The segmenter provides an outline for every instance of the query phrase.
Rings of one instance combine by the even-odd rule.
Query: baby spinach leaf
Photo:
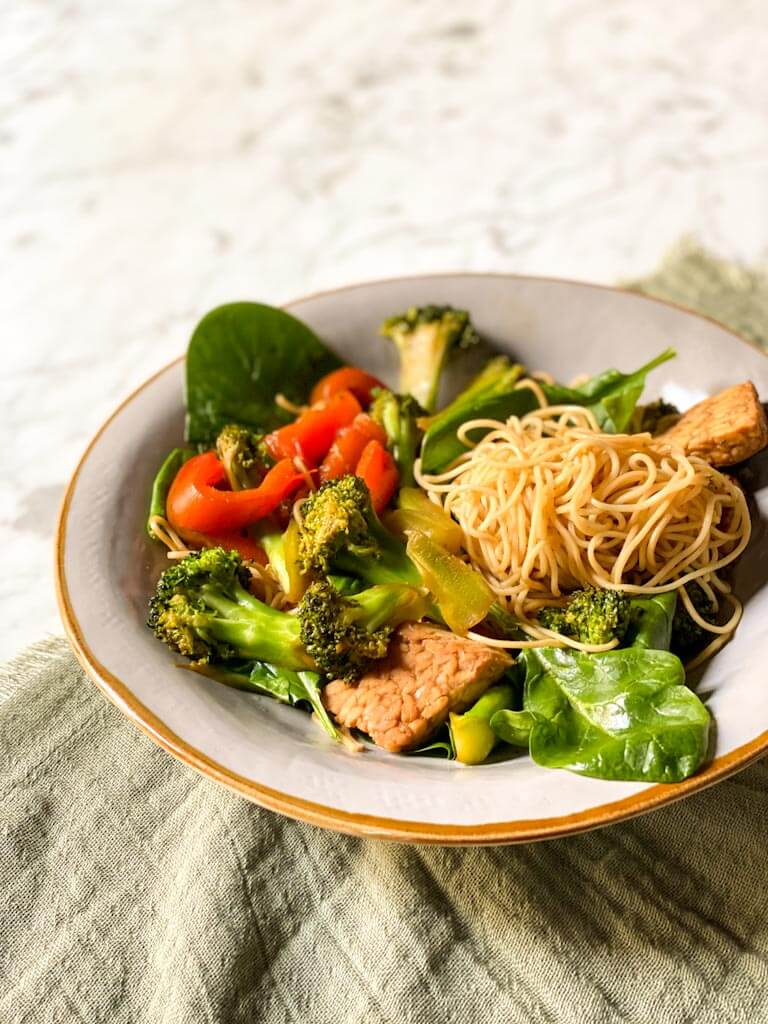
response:
[[[677,602],[677,596],[675,590],[649,597],[632,599],[630,603],[630,622],[625,639],[625,646],[632,647],[668,651],[670,647],[672,628]]]
[[[295,704],[304,702],[309,704],[326,732],[333,739],[339,741],[341,737],[339,732],[331,720],[322,702],[320,694],[320,677],[317,673],[309,671],[295,671],[264,662],[255,662],[250,672],[249,681],[252,688],[269,695],[284,703]]]
[[[221,426],[234,422],[264,432],[290,420],[292,416],[274,403],[276,394],[281,393],[294,403],[305,402],[312,386],[318,379],[340,365],[340,361],[305,324],[282,310],[258,303],[240,302],[220,306],[203,317],[192,335],[186,356],[186,438],[194,444],[211,444]]]
[[[295,671],[264,662],[245,661],[232,658],[229,662],[212,665],[183,664],[179,667],[205,676],[232,688],[250,692],[262,693],[288,705],[309,704],[326,733],[337,742],[341,741],[341,735],[331,720],[322,702],[320,692],[320,675],[310,671]]]
[[[698,697],[684,685],[685,675],[680,659],[668,652],[635,647],[594,654],[554,648],[529,649],[522,654],[527,666],[524,706],[534,719],[529,738],[531,758],[543,767],[562,768],[594,777],[618,780],[652,782],[677,782],[694,773],[706,757],[710,715]]]
[[[633,373],[625,374],[612,368],[592,378],[577,388],[566,388],[559,385],[541,385],[551,404],[573,404],[586,406],[593,412],[602,430],[608,433],[623,433],[629,427],[633,412],[643,391],[648,373],[661,364],[675,357],[676,353],[672,349],[668,349]]]
[[[471,419],[491,419],[504,421],[511,416],[522,416],[538,407],[534,393],[528,388],[514,389],[517,378],[510,373],[518,368],[514,366],[508,368],[509,380],[501,373],[489,374],[483,386],[483,373],[453,402],[431,419],[423,441],[421,456],[423,471],[431,474],[443,472],[466,448],[456,435],[461,424]],[[644,388],[646,376],[651,370],[675,356],[674,350],[669,349],[633,373],[625,374],[612,368],[600,374],[578,388],[571,388],[556,384],[540,384],[550,404],[569,404],[587,407],[593,412],[602,430],[609,433],[620,433],[627,430],[634,410]],[[470,439],[477,442],[488,432],[486,428],[478,428]]]

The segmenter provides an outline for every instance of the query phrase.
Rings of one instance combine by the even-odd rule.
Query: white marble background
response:
[[[441,269],[515,270],[608,281],[650,270],[668,244],[688,232],[725,255],[753,260],[768,255],[768,4],[763,0],[475,0],[471,3],[441,0],[221,0],[7,0],[0,7],[0,401],[3,443],[0,452],[0,658],[59,626],[51,580],[52,536],[62,489],[86,441],[119,400],[151,372],[181,352],[198,317],[216,303],[241,297],[278,302],[312,290],[377,276]]]

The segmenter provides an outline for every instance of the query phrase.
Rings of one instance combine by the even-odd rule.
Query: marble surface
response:
[[[768,71],[768,6],[761,0],[700,0],[696,5],[627,0],[476,0],[472,3],[336,0],[322,8],[308,0],[209,3],[136,0],[129,4],[41,0],[4,6],[0,36],[0,309],[2,314],[0,404],[5,442],[0,450],[1,658],[59,626],[51,578],[52,536],[63,487],[88,439],[119,400],[153,371],[181,352],[198,317],[214,304],[239,297],[277,302],[359,279],[441,269],[509,270],[608,281],[649,271],[669,244],[687,232],[726,256],[753,261],[768,256]]]

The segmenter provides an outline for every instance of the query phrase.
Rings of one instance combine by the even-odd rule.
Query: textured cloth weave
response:
[[[186,769],[140,733],[85,679],[63,639],[36,644],[0,673],[0,905],[0,1020],[5,1024],[64,1022],[226,1024],[454,1022],[711,1024],[768,1021],[768,916],[766,912],[768,763],[762,762],[707,792],[627,823],[568,839],[506,848],[444,849],[363,841],[293,822],[256,807]],[[764,336],[768,289],[765,276],[724,266],[685,245],[645,287],[723,317],[756,340]]]

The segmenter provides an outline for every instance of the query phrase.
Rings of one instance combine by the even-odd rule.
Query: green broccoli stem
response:
[[[368,413],[386,432],[388,446],[398,467],[400,488],[411,487],[415,485],[414,466],[421,437],[421,430],[416,420],[425,412],[411,394],[397,395],[385,389],[375,389],[373,402]]]
[[[214,585],[206,584],[200,588],[200,594],[205,604],[218,614],[207,621],[202,631],[221,643],[230,645],[241,658],[270,662],[295,670],[315,669],[314,661],[306,655],[302,648],[300,623],[298,618],[268,606],[251,595],[242,587],[233,588],[234,601],[225,596]]]
[[[335,566],[339,571],[358,577],[369,585],[398,583],[416,587],[423,586],[422,577],[414,563],[407,556],[404,550],[400,551],[382,546],[380,558],[360,556],[350,552],[340,552],[335,559]]]
[[[526,640],[530,638],[522,629],[514,616],[497,601],[492,605],[487,614],[485,621],[501,639],[516,640]]]
[[[443,368],[451,345],[448,337],[440,331],[438,323],[419,324],[410,334],[407,345],[400,345],[401,362],[400,391],[414,395],[427,411],[431,412],[435,409],[438,389]]]
[[[340,550],[334,559],[334,568],[339,572],[355,576],[370,585],[398,583],[414,587],[423,587],[422,577],[417,567],[408,556],[404,544],[382,525],[376,516],[372,514],[369,521],[369,533],[376,546],[376,555],[358,554],[349,550]]]
[[[470,321],[469,314],[463,310],[456,310],[449,306],[428,305],[423,307],[413,307],[384,321],[379,332],[389,338],[396,344],[400,352],[400,391],[413,396],[428,413],[434,411],[442,371],[449,353],[477,343],[478,337]]]
[[[401,585],[377,585],[346,598],[352,616],[371,633],[385,626],[395,628],[402,623],[420,618],[429,608],[429,602],[415,589]]]

